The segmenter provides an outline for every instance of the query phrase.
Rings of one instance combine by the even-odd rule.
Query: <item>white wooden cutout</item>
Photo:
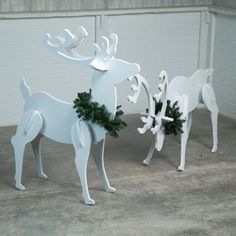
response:
[[[15,172],[16,188],[23,190],[26,188],[21,184],[24,149],[26,144],[31,142],[35,158],[36,171],[39,177],[43,178],[47,178],[42,168],[42,161],[40,149],[40,139],[44,136],[61,143],[73,144],[75,151],[75,164],[80,178],[84,200],[85,204],[93,205],[96,202],[90,197],[87,180],[87,164],[90,152],[90,148],[93,157],[98,168],[104,188],[107,192],[113,192],[116,190],[110,186],[104,167],[104,150],[106,130],[98,125],[78,119],[76,112],[73,108],[73,104],[62,101],[44,92],[37,92],[32,94],[29,87],[23,79],[20,88],[25,101],[24,112],[22,117],[18,125],[16,133],[11,140],[15,152],[16,174]],[[90,57],[80,55],[75,49],[88,35],[84,27],[79,28],[78,36],[65,29],[62,34],[53,39],[49,33],[45,37],[45,42],[51,50],[66,59],[75,61],[93,70],[92,79],[92,100],[105,105],[109,112],[115,115],[117,104],[116,84],[132,77],[139,73],[140,69],[139,65],[134,63],[129,63],[123,60],[114,58],[117,48],[118,36],[112,33],[110,37],[111,43],[107,37],[102,37],[100,45],[94,43],[95,55]],[[90,146],[95,143],[94,147]]]
[[[141,89],[141,84],[145,87],[149,100],[149,112],[140,118],[145,124],[143,128],[139,128],[138,130],[141,134],[150,129],[155,135],[147,156],[143,163],[148,165],[156,148],[159,152],[162,148],[165,136],[164,128],[162,124],[163,121],[168,122],[172,120],[168,117],[165,117],[166,104],[167,100],[170,100],[172,104],[177,101],[182,114],[181,118],[186,120],[183,124],[183,134],[181,134],[181,153],[180,164],[178,168],[179,171],[184,171],[185,165],[185,157],[187,141],[188,139],[192,121],[192,111],[197,108],[199,104],[204,104],[211,114],[213,138],[213,145],[212,152],[216,152],[218,143],[217,133],[218,113],[218,105],[217,107],[214,91],[212,85],[212,77],[213,69],[198,69],[191,77],[177,76],[169,83],[167,73],[164,71],[161,72],[159,77],[164,83],[159,85],[159,93],[152,95],[149,88],[147,81],[139,75],[135,77],[138,82],[138,86],[132,84],[132,88],[135,88],[135,93],[129,100],[136,102]],[[159,113],[155,115],[155,103],[154,101],[163,103],[162,109]],[[153,119],[155,119],[155,127],[152,127],[153,123]]]

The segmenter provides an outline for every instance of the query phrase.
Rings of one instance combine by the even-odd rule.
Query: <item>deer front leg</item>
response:
[[[47,175],[43,172],[42,164],[41,147],[40,141],[42,137],[42,135],[38,135],[31,143],[34,155],[35,161],[35,169],[38,176],[39,177],[45,179],[47,179]]]
[[[218,125],[218,107],[216,103],[216,100],[213,88],[212,87],[210,84],[205,84],[203,87],[202,91],[202,95],[204,103],[209,111],[211,112],[212,129],[213,135],[213,147],[211,151],[214,152],[216,152],[217,151],[218,141],[217,129]]]
[[[106,191],[111,193],[115,192],[115,188],[111,187],[109,183],[105,169],[104,162],[104,153],[105,143],[105,139],[101,141],[97,144],[94,144],[91,151],[92,156],[94,159],[97,166],[102,183]]]
[[[95,202],[90,196],[88,188],[87,175],[87,166],[91,145],[91,134],[89,129],[86,123],[82,121],[79,120],[73,125],[71,133],[72,140],[76,155],[75,156],[75,164],[79,175],[82,188],[82,193],[85,204],[89,205],[93,205],[96,203]]]
[[[24,155],[25,145],[17,142],[17,140],[13,137],[11,140],[11,142],[13,146],[15,158],[15,187],[20,190],[25,190],[25,188],[22,184],[21,182],[22,178],[22,174],[23,160]]]
[[[178,171],[182,172],[183,170],[184,172],[185,164],[185,160],[186,148],[188,137],[189,132],[188,127],[189,120],[186,117],[186,120],[183,125],[183,133],[181,135],[181,153],[180,164],[178,168]]]
[[[185,161],[186,147],[189,134],[191,124],[192,120],[191,121],[191,116],[190,114],[190,119],[189,121],[188,104],[188,96],[187,96],[183,94],[180,98],[179,102],[179,106],[180,110],[182,113],[182,119],[185,119],[185,121],[182,128],[183,132],[181,135],[181,153],[180,164],[178,168],[178,171],[184,171],[185,165]]]
[[[35,110],[29,110],[24,113],[17,127],[16,135],[12,137],[11,142],[13,146],[14,150],[15,160],[15,177],[16,185],[15,183],[16,188],[21,190],[25,190],[25,188],[21,183],[22,176],[23,158],[25,147],[25,145],[33,140],[39,133],[42,127],[43,123],[42,117],[41,116],[39,112]]]
[[[218,120],[218,109],[216,109],[212,111],[211,114],[212,127],[213,133],[213,147],[211,151],[214,152],[216,152],[217,151],[218,141],[217,128],[218,124],[217,126]]]

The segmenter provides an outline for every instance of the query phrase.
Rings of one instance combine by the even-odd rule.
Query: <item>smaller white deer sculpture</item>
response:
[[[178,168],[179,171],[184,171],[185,165],[185,159],[186,147],[192,121],[192,111],[197,108],[200,104],[204,104],[211,114],[213,137],[213,145],[212,152],[216,152],[218,143],[217,132],[218,109],[212,84],[212,77],[213,69],[198,69],[191,77],[177,76],[169,83],[167,73],[164,71],[161,72],[159,77],[164,83],[159,85],[159,93],[152,95],[147,81],[140,75],[135,76],[139,86],[133,85],[132,88],[136,93],[128,98],[131,101],[136,102],[140,92],[142,84],[145,88],[148,96],[149,104],[148,113],[141,117],[142,120],[145,124],[143,128],[139,128],[138,130],[141,134],[150,129],[155,135],[155,137],[152,143],[147,156],[143,163],[147,165],[149,164],[154,152],[155,147],[159,152],[162,148],[165,136],[164,122],[170,122],[174,120],[165,116],[167,104],[167,100],[170,100],[170,104],[173,105],[176,101],[178,102],[179,110],[182,114],[180,118],[186,121],[183,124],[181,138],[181,153],[180,164]],[[155,115],[155,104],[161,102],[162,104],[161,110]]]
[[[47,178],[42,168],[42,161],[40,147],[40,139],[44,136],[61,143],[73,144],[75,151],[75,163],[80,179],[82,188],[82,192],[85,204],[93,205],[96,202],[90,197],[87,180],[87,164],[90,152],[91,146],[94,143],[91,153],[98,168],[101,179],[104,187],[107,192],[113,192],[116,190],[110,186],[104,167],[104,152],[105,138],[107,131],[101,126],[79,119],[73,107],[73,104],[65,102],[55,98],[49,94],[44,92],[31,93],[30,89],[23,79],[20,88],[25,100],[24,113],[18,125],[16,133],[12,138],[11,141],[14,148],[16,173],[15,171],[16,188],[23,190],[26,188],[21,184],[24,149],[27,143],[31,143],[35,158],[35,163],[37,175],[43,178]],[[107,37],[102,37],[100,46],[94,43],[95,51],[95,55],[91,57],[82,56],[74,50],[83,40],[87,35],[85,28],[80,27],[78,37],[65,28],[63,35],[57,36],[52,42],[50,34],[46,34],[46,44],[57,54],[69,60],[72,60],[93,69],[92,82],[92,100],[102,105],[104,104],[108,111],[114,116],[116,112],[117,104],[116,84],[130,78],[139,73],[140,68],[139,65],[114,58],[117,49],[116,49],[118,38],[116,34],[111,34],[111,45]]]

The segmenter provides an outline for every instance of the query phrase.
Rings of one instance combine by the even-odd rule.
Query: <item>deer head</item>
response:
[[[129,96],[128,98],[132,103],[136,103],[137,100],[140,94],[142,85],[143,85],[146,91],[146,93],[148,97],[148,101],[149,107],[147,113],[143,113],[144,116],[141,117],[141,119],[144,123],[144,126],[142,128],[138,128],[139,133],[143,134],[144,133],[148,130],[150,129],[156,136],[155,145],[157,150],[160,151],[163,145],[165,134],[164,125],[163,127],[163,122],[170,122],[174,120],[170,117],[166,117],[165,115],[167,104],[168,81],[168,77],[166,72],[162,71],[159,76],[159,78],[162,82],[158,87],[159,89],[159,93],[153,95],[151,94],[148,82],[140,75],[136,75],[135,78],[137,82],[137,85],[133,84],[131,88],[134,92],[134,96]],[[158,102],[162,103],[162,105],[161,109],[157,114],[156,111],[156,103],[160,103]]]
[[[44,40],[47,45],[56,53],[64,58],[79,62],[80,64],[92,67],[94,69],[104,72],[110,69],[113,64],[114,56],[117,51],[118,36],[114,33],[110,34],[110,41],[106,36],[101,37],[101,41],[99,45],[95,43],[93,45],[95,51],[95,55],[90,57],[86,56],[80,55],[75,49],[81,45],[81,44],[88,35],[86,29],[82,26],[80,26],[78,32],[78,36],[74,34],[65,28],[61,35],[57,36],[53,39],[49,33],[46,34]],[[136,73],[138,73],[140,69],[138,65],[134,64],[135,65]]]
[[[165,70],[160,72],[159,79],[164,82],[158,86],[159,88],[159,93],[154,95],[154,100],[155,98],[156,102],[161,102],[162,104],[161,110],[156,114],[155,115],[155,126],[150,130],[154,133],[152,134],[156,134],[156,143],[155,145],[157,150],[160,151],[162,148],[165,136],[165,132],[163,124],[163,122],[169,122],[173,121],[173,118],[167,117],[165,115],[166,110],[167,106],[167,102],[168,82],[168,76]]]
[[[134,63],[129,63],[125,61],[120,59],[116,59],[114,56],[117,51],[117,47],[118,39],[117,35],[113,33],[110,36],[110,40],[106,37],[101,37],[100,44],[93,44],[95,54],[91,57],[80,55],[75,49],[81,45],[82,41],[86,38],[88,34],[86,30],[83,26],[80,26],[78,32],[78,36],[72,33],[67,29],[64,30],[60,36],[56,36],[53,40],[50,34],[46,34],[44,41],[50,49],[59,55],[67,59],[75,61],[81,64],[89,67],[93,69],[94,71],[92,78],[92,95],[93,99],[101,104],[105,104],[110,112],[114,114],[116,109],[117,98],[115,85],[120,82],[134,76],[139,73],[140,69],[139,65]]]

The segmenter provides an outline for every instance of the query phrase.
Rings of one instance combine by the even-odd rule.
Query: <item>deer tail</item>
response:
[[[20,89],[23,96],[26,101],[31,95],[31,91],[29,87],[26,83],[24,78],[22,78],[20,85]]]

